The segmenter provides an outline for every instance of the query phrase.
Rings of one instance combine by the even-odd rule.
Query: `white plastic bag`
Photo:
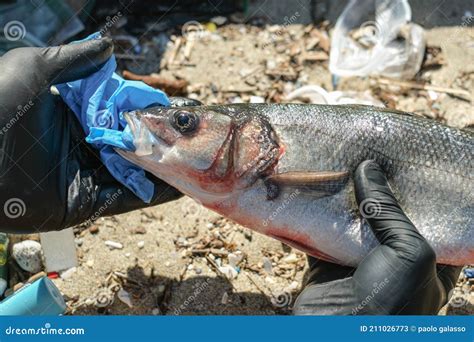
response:
[[[330,65],[330,72],[339,76],[365,76],[377,74],[395,78],[412,78],[420,68],[424,53],[425,45],[424,31],[420,26],[410,23],[411,17],[411,10],[407,0],[351,0],[337,21],[331,40]]]

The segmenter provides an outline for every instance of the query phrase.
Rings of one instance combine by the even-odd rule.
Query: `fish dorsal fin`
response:
[[[349,172],[345,171],[292,171],[289,172],[274,174],[265,179],[265,183],[267,187],[267,198],[271,200],[277,198],[282,188],[288,187],[298,189],[317,197],[323,197],[333,195],[340,191],[344,186],[349,178]]]

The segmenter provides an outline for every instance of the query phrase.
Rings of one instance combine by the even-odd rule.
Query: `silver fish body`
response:
[[[269,197],[269,186],[264,175],[256,176],[250,181],[217,193],[191,185],[187,178],[195,177],[189,172],[178,178],[162,166],[167,163],[162,152],[160,158],[138,156],[129,152],[120,152],[128,159],[142,166],[210,208],[248,227],[281,240],[312,255],[344,265],[357,265],[378,243],[363,217],[379,214],[379,204],[369,200],[357,207],[351,175],[363,160],[373,159],[382,167],[396,196],[405,212],[436,252],[438,262],[453,265],[474,264],[474,191],[473,172],[474,141],[472,132],[452,128],[431,120],[404,113],[374,107],[285,104],[243,104],[222,106],[206,106],[186,109],[204,118],[207,112],[228,117],[231,123],[257,117],[269,127],[258,132],[267,140],[269,133],[275,139],[281,152],[275,163],[270,166],[273,174],[284,174],[312,172],[347,172],[350,178],[336,191],[328,195],[317,195],[310,187],[292,186],[280,186],[277,195]],[[243,142],[235,143],[230,142],[224,151],[236,155],[235,150],[247,148]],[[146,112],[150,116],[167,117],[166,109]],[[247,131],[229,128],[229,136],[249,134]],[[256,163],[262,163],[262,156],[258,156]],[[172,148],[174,156],[178,153],[176,148]],[[163,133],[154,131],[155,136]],[[249,169],[254,170],[254,164]]]

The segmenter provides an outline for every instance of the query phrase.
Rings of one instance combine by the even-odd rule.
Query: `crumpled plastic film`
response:
[[[134,151],[134,147],[127,124],[123,117],[124,112],[158,105],[169,106],[170,102],[164,93],[147,85],[143,82],[125,80],[114,72],[117,66],[114,55],[97,72],[83,79],[56,85],[62,98],[75,114],[80,121],[87,136],[86,141],[100,150],[100,157],[106,167],[116,180],[124,185],[145,202],[150,203],[154,193],[154,183],[147,178],[144,170],[124,159],[114,151],[113,146]],[[83,40],[100,38],[100,33],[94,33]]]

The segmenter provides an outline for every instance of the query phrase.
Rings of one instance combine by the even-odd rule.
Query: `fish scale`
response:
[[[195,135],[201,135],[213,130],[213,121],[223,115],[231,118],[237,127],[231,132],[238,137],[238,123],[256,119],[264,120],[273,131],[282,153],[271,172],[285,174],[299,172],[345,171],[352,175],[363,160],[372,159],[382,166],[393,191],[407,215],[435,250],[438,262],[454,265],[474,263],[474,231],[473,227],[474,199],[473,167],[474,141],[472,132],[456,129],[422,117],[387,109],[367,106],[340,106],[293,104],[235,104],[233,105],[189,107],[180,110],[193,112],[205,123]],[[244,187],[232,186],[232,179],[227,179],[225,191],[218,192],[219,184],[215,185],[216,192],[203,190],[192,178],[199,174],[200,181],[206,178],[206,170],[192,171],[192,160],[205,146],[195,147],[192,135],[180,137],[175,145],[166,147],[172,149],[174,158],[157,160],[154,155],[139,157],[130,152],[120,152],[124,157],[141,166],[205,205],[243,225],[283,241],[310,254],[341,264],[355,266],[379,243],[361,215],[354,196],[354,185],[351,178],[334,194],[316,197],[309,187],[300,189],[283,184],[277,197],[268,199],[268,184],[264,176],[256,177]],[[145,114],[160,123],[160,130],[173,109],[157,108],[136,114],[134,120],[140,122]],[[153,134],[159,138],[162,132],[149,127]],[[184,183],[175,181],[176,175],[188,180]],[[186,148],[196,150],[194,154],[185,153]],[[238,151],[242,155],[248,151]],[[153,146],[158,149],[165,147]]]

